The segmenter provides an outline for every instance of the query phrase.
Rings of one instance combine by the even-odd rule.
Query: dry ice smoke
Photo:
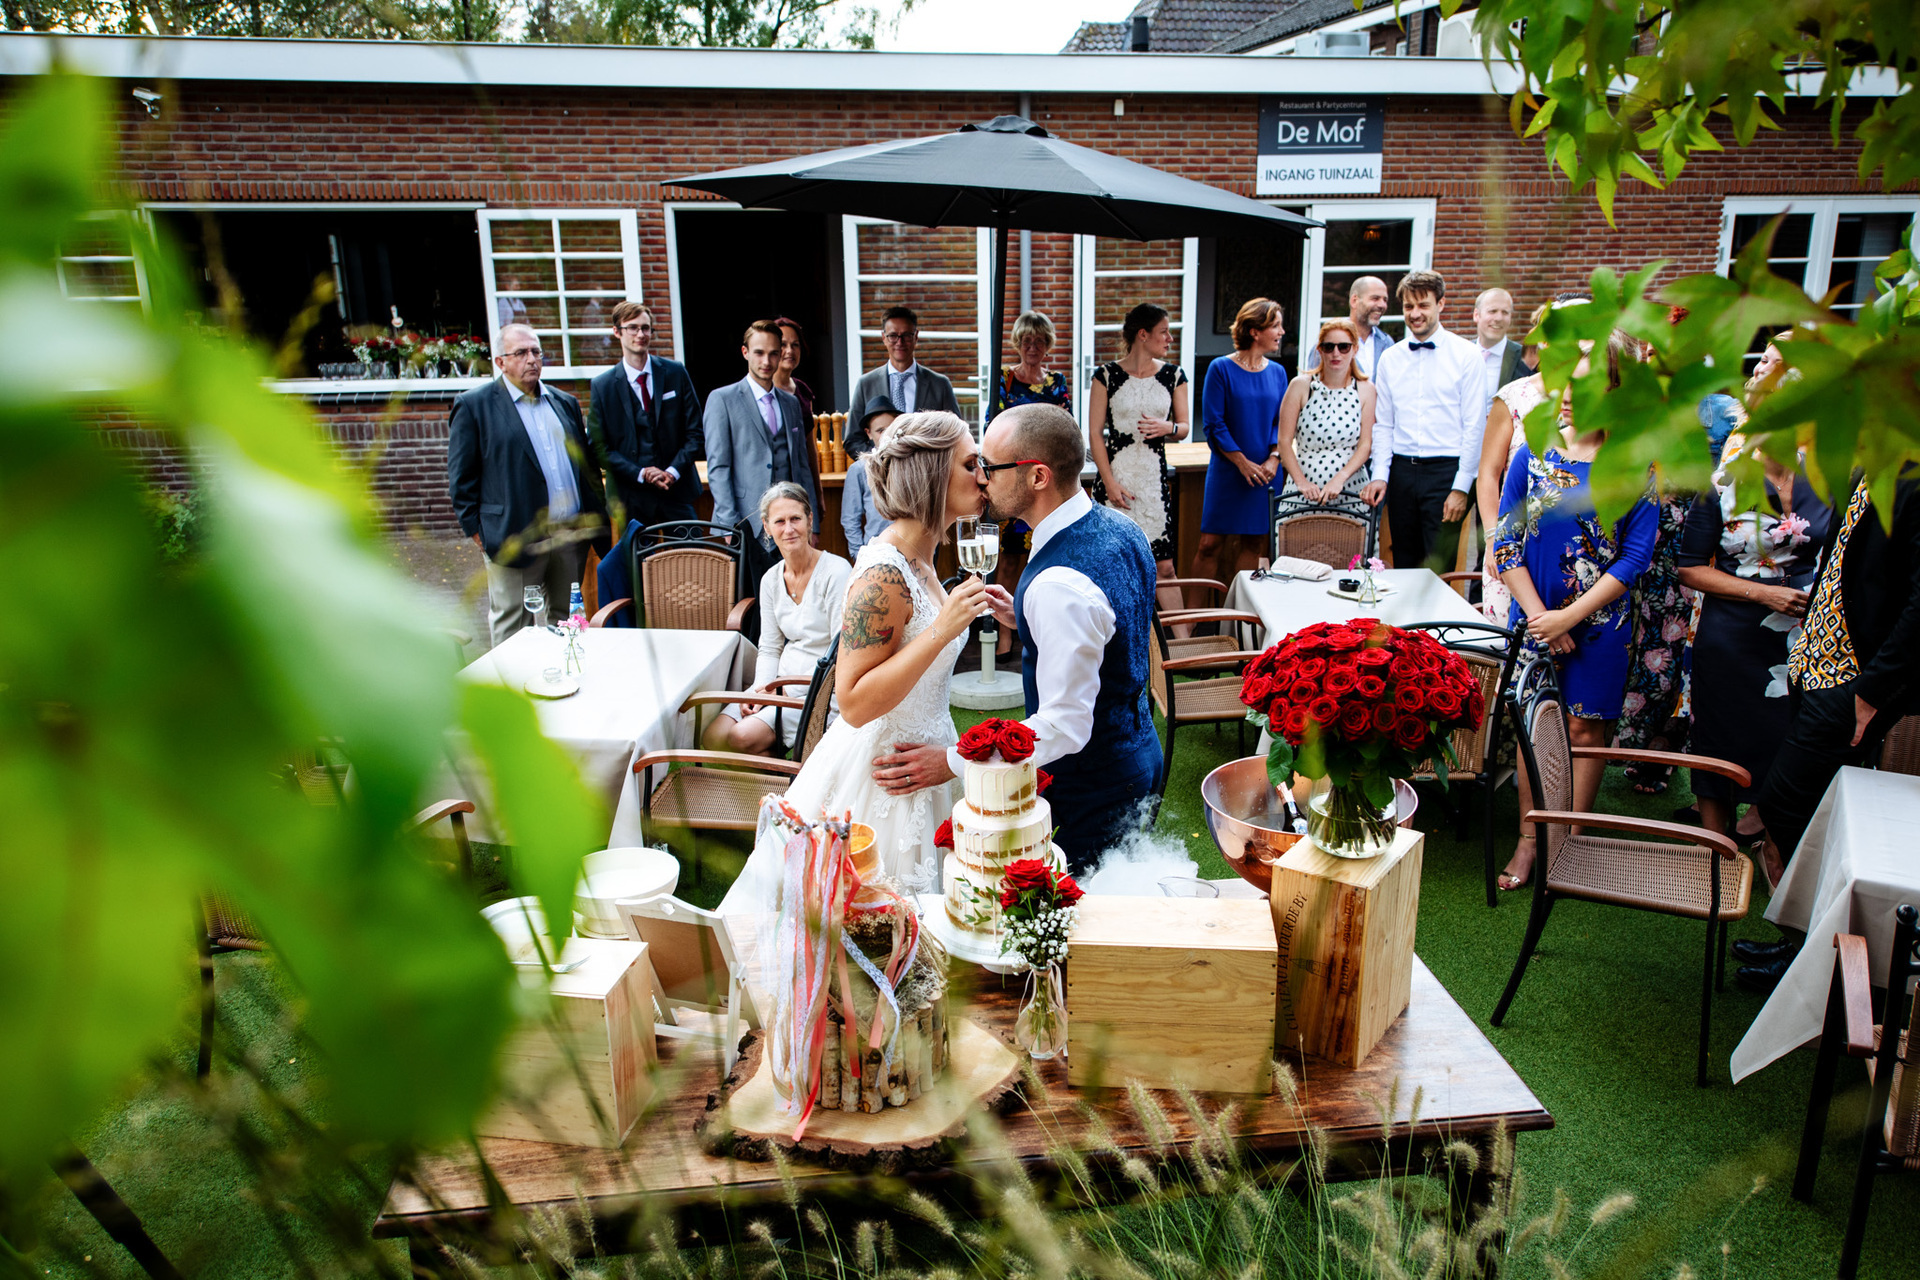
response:
[[[1162,897],[1159,881],[1168,876],[1196,877],[1199,868],[1182,841],[1146,830],[1153,799],[1141,801],[1141,810],[1125,839],[1105,854],[1093,870],[1079,882],[1090,895]]]

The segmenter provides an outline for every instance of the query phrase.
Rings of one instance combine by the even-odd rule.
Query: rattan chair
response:
[[[1150,647],[1149,691],[1153,706],[1163,719],[1163,762],[1158,793],[1163,796],[1171,771],[1177,729],[1184,724],[1235,723],[1242,755],[1246,754],[1246,707],[1240,700],[1241,670],[1247,662],[1261,655],[1255,650],[1242,650],[1180,658],[1170,658],[1168,637],[1161,619],[1153,619],[1153,642]],[[1180,678],[1189,672],[1214,674]]]
[[[1276,491],[1270,501],[1271,557],[1287,556],[1324,563],[1339,571],[1347,571],[1356,556],[1366,557],[1376,555],[1380,508],[1341,498],[1328,503],[1310,503],[1298,498],[1283,499]]]
[[[1174,587],[1183,592],[1182,608],[1162,610],[1156,601],[1155,614],[1168,629],[1176,625],[1212,625],[1220,630],[1213,634],[1197,634],[1185,637],[1169,634],[1167,638],[1167,656],[1173,660],[1228,653],[1251,648],[1257,639],[1260,620],[1256,614],[1223,608],[1228,586],[1216,580],[1201,578],[1158,579],[1155,588]],[[1187,608],[1184,593],[1198,589],[1212,598],[1200,608]]]
[[[1920,972],[1920,911],[1904,903],[1896,909],[1894,938],[1884,990],[1882,1019],[1876,1026],[1872,1018],[1873,993],[1866,939],[1856,935],[1836,935],[1832,941],[1837,951],[1806,1123],[1792,1191],[1794,1198],[1810,1204],[1840,1055],[1866,1060],[1871,1084],[1870,1100],[1864,1117],[1852,1197],[1837,1272],[1841,1280],[1853,1280],[1859,1264],[1873,1182],[1878,1174],[1900,1171],[1920,1172],[1920,1038],[1913,1033],[1920,1020],[1920,990],[1910,1000],[1905,989]]]
[[[635,760],[632,771],[641,776],[643,801],[642,832],[646,840],[657,824],[699,830],[754,831],[762,798],[769,794],[783,794],[824,733],[829,718],[837,664],[838,638],[816,665],[805,700],[781,699],[781,705],[797,710],[801,722],[787,760],[740,753],[673,749],[648,753]],[[739,693],[693,694],[682,710],[718,699],[737,702]],[[653,768],[676,764],[683,767],[669,770],[658,786],[653,785]],[[700,870],[696,837],[691,859],[694,884],[699,884]]]
[[[758,583],[746,583],[742,538],[752,533],[698,521],[667,523],[643,528],[630,543],[630,579],[637,594],[638,624],[647,628],[749,631],[757,600]],[[588,622],[591,627],[604,627],[616,612],[635,600],[623,598],[605,603]]]
[[[1481,793],[1484,831],[1483,854],[1485,892],[1489,908],[1497,905],[1494,805],[1497,792],[1513,771],[1498,764],[1501,742],[1501,697],[1513,678],[1514,667],[1522,647],[1516,634],[1489,624],[1445,621],[1413,624],[1407,628],[1427,631],[1466,662],[1478,679],[1487,711],[1479,731],[1456,730],[1451,743],[1457,764],[1448,767],[1449,807],[1455,815],[1457,839],[1466,839],[1468,807],[1451,796],[1451,786],[1462,781],[1477,784]],[[1433,760],[1423,762],[1412,778],[1423,781],[1437,781],[1440,776]]]
[[[1532,874],[1533,896],[1525,935],[1512,974],[1490,1020],[1502,1026],[1554,904],[1566,897],[1703,920],[1706,924],[1696,1084],[1706,1085],[1713,992],[1724,984],[1727,925],[1748,913],[1754,867],[1722,833],[1670,822],[1572,811],[1575,758],[1643,760],[1721,774],[1743,787],[1751,784],[1747,771],[1726,761],[1675,753],[1572,746],[1564,707],[1549,660],[1533,659],[1518,670],[1506,705],[1534,795],[1523,798],[1523,821],[1535,824],[1537,854]],[[1630,839],[1597,831],[1619,832],[1643,838]]]
[[[1899,719],[1887,734],[1879,750],[1877,767],[1882,770],[1910,775],[1920,775],[1920,715],[1908,715]]]

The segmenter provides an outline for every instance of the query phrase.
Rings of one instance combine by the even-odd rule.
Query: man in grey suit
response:
[[[710,395],[704,410],[704,435],[708,466],[708,484],[714,500],[714,523],[731,527],[745,519],[753,532],[744,549],[749,580],[755,585],[779,556],[760,524],[759,499],[772,484],[783,481],[797,482],[810,493],[817,527],[822,510],[810,424],[803,423],[799,399],[773,385],[781,357],[784,335],[775,321],[763,320],[754,322],[744,334],[742,352],[748,367],[747,377]]]
[[[606,530],[607,506],[576,398],[541,383],[542,353],[539,337],[526,325],[510,324],[501,329],[495,362],[502,376],[457,398],[451,411],[448,450],[449,493],[460,526],[486,554],[492,643],[497,646],[530,621],[523,604],[525,587],[544,586],[550,610],[565,610],[571,585],[581,580],[587,542],[567,535],[563,527]]]
[[[1513,301],[1506,290],[1497,287],[1484,290],[1476,300],[1473,316],[1484,369],[1488,378],[1487,391],[1489,404],[1494,393],[1509,382],[1532,374],[1523,359],[1524,347],[1508,337],[1513,311]]]
[[[886,397],[904,413],[942,409],[961,417],[950,379],[917,363],[915,356],[918,339],[917,316],[909,307],[893,306],[883,316],[882,336],[889,362],[860,376],[855,385],[848,415],[849,424],[858,424],[868,404],[878,397]],[[844,436],[844,447],[850,456],[856,457],[873,447],[862,428],[856,425]]]

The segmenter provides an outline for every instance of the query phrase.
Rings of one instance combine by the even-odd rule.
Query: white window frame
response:
[[[1199,239],[1184,238],[1181,267],[1098,268],[1096,255],[1099,237],[1075,234],[1073,248],[1073,321],[1074,381],[1071,398],[1076,419],[1087,428],[1086,408],[1099,336],[1122,331],[1122,323],[1095,323],[1094,317],[1102,280],[1180,278],[1180,304],[1170,317],[1170,326],[1178,340],[1171,361],[1182,369],[1192,370],[1195,356],[1194,327],[1197,322]]]
[[[1403,269],[1397,264],[1378,264],[1380,270],[1431,269],[1437,212],[1436,199],[1407,199],[1403,200],[1346,200],[1314,202],[1307,210],[1307,216],[1319,222],[1375,220],[1384,221],[1412,221],[1413,227],[1409,264]],[[1309,230],[1306,245],[1307,263],[1302,275],[1299,339],[1302,353],[1300,362],[1304,368],[1306,350],[1323,319],[1320,309],[1325,271],[1326,235],[1324,227]],[[1382,317],[1382,322],[1403,320],[1398,312],[1390,312]],[[1341,266],[1340,271],[1365,270],[1376,264],[1361,264],[1357,267]]]
[[[1865,194],[1830,197],[1728,197],[1724,199],[1719,241],[1718,274],[1729,276],[1734,256],[1733,235],[1736,219],[1743,216],[1771,216],[1781,212],[1813,214],[1804,278],[1807,294],[1817,299],[1823,296],[1832,267],[1834,242],[1839,218],[1845,214],[1907,212],[1910,219],[1920,216],[1920,197],[1905,195],[1880,195]],[[1845,305],[1849,312],[1872,301],[1871,296]]]
[[[965,379],[955,379],[954,390],[957,401],[975,400],[977,421],[985,420],[991,351],[987,341],[991,325],[991,297],[993,285],[993,232],[985,227],[976,231],[976,270],[970,274],[934,273],[865,273],[859,269],[858,228],[864,225],[894,225],[890,220],[854,215],[842,215],[848,385],[853,388],[866,371],[863,367],[863,338],[880,336],[880,329],[860,326],[862,283],[937,283],[972,282],[976,293],[976,331],[919,329],[921,340],[972,341],[976,348],[976,370],[969,386]]]
[[[561,328],[534,328],[539,337],[560,339],[559,361],[544,367],[543,378],[588,378],[611,366],[612,362],[584,365],[572,361],[571,335],[603,333],[612,337],[612,328],[573,329],[567,324],[566,297],[604,297],[615,303],[628,299],[643,303],[636,212],[633,208],[594,208],[545,208],[535,209],[483,208],[475,210],[480,242],[486,309],[493,355],[499,356],[496,262],[551,261],[555,264],[555,288],[550,290],[519,290],[516,297],[553,297],[559,300]],[[559,224],[570,221],[618,222],[622,247],[617,251],[562,251]],[[551,224],[550,250],[495,253],[491,227],[498,222],[541,222]],[[622,289],[568,290],[564,265],[567,260],[616,260],[622,261],[624,283]]]
[[[86,214],[84,221],[115,223],[126,233],[128,253],[122,254],[99,254],[87,255],[58,252],[55,259],[56,277],[62,296],[71,302],[86,303],[137,304],[143,313],[150,312],[151,300],[144,259],[134,252],[133,237],[147,228],[134,225],[145,220],[140,212],[106,210]],[[131,295],[95,295],[75,294],[70,289],[67,274],[67,265],[92,262],[132,264],[136,292]]]

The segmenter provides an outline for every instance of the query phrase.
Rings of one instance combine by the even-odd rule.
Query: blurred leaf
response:
[[[44,269],[52,261],[74,221],[96,206],[96,186],[106,174],[107,140],[110,136],[106,82],[57,73],[36,79],[30,91],[11,93],[4,125],[0,125],[0,191],[5,193],[6,228],[0,235],[0,257]]]

